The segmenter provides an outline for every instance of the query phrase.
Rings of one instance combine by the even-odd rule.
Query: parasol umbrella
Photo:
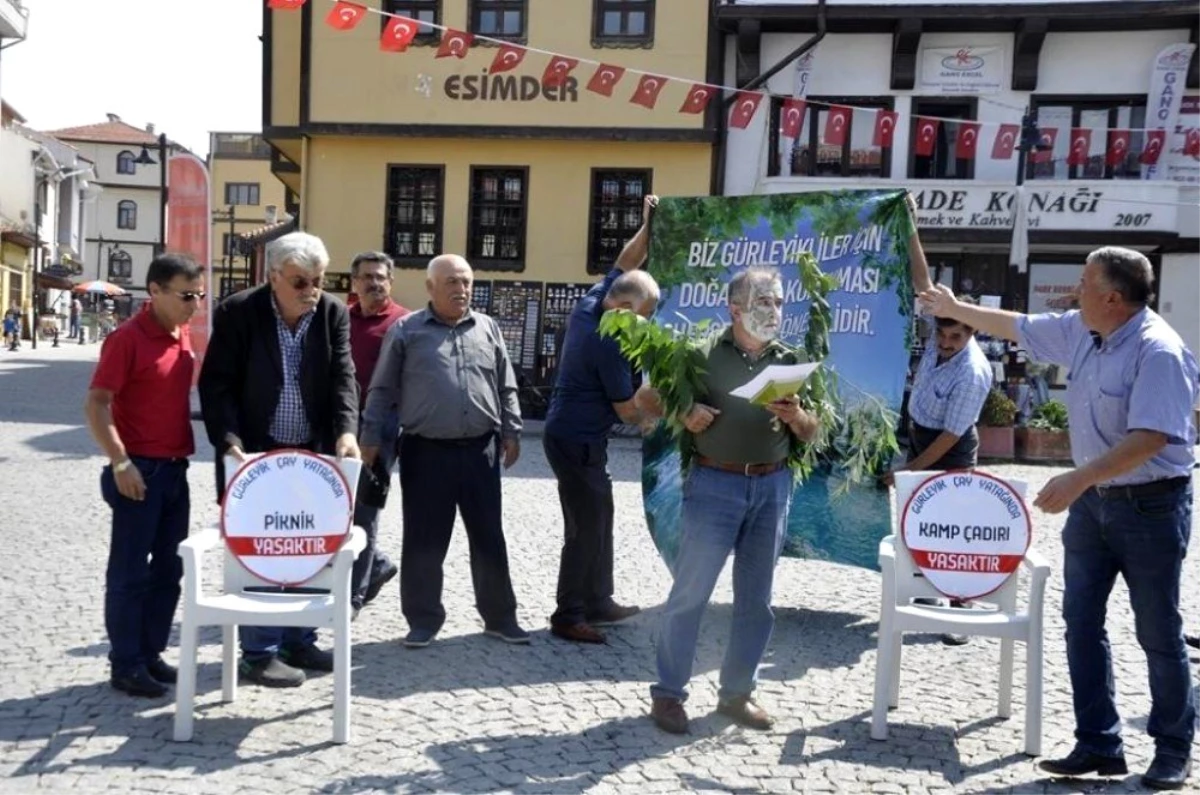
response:
[[[98,280],[93,280],[78,284],[73,288],[73,292],[79,293],[100,294],[112,297],[119,296],[127,294],[127,291],[121,287],[106,281]]]

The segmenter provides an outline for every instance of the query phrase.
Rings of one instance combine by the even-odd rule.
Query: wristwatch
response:
[[[122,473],[132,465],[131,459],[127,458],[117,463],[113,464],[113,473]]]

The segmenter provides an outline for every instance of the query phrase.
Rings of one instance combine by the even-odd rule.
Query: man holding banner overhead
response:
[[[909,423],[909,457],[900,470],[921,471],[971,469],[977,466],[979,441],[975,427],[993,382],[993,371],[985,354],[974,338],[974,328],[953,318],[939,317],[918,365],[908,405]],[[906,195],[906,204],[913,223],[909,244],[910,270],[914,289],[918,295],[932,288],[927,262],[917,232],[915,202],[911,193]],[[948,645],[963,645],[969,641],[965,635],[946,633],[941,638]],[[893,481],[893,473],[888,473],[883,479],[889,486]],[[951,599],[950,606],[963,607],[964,603]]]
[[[1064,616],[1076,725],[1076,746],[1066,758],[1042,761],[1041,768],[1054,775],[1125,775],[1126,768],[1105,619],[1108,598],[1119,572],[1128,586],[1138,639],[1147,657],[1152,705],[1146,728],[1156,745],[1155,757],[1141,781],[1151,789],[1182,789],[1190,773],[1196,710],[1179,605],[1181,573],[1191,529],[1194,426],[1191,413],[1200,392],[1196,359],[1169,325],[1150,308],[1154,275],[1147,257],[1127,248],[1103,247],[1088,255],[1078,291],[1080,309],[1060,314],[1025,315],[963,304],[944,286],[931,287],[920,298],[935,315],[959,320],[994,336],[1018,341],[1036,360],[1069,366],[1067,398],[1074,469],[1050,479],[1033,503],[1050,514],[1070,510],[1064,529]]]
[[[684,420],[694,454],[683,485],[682,518],[683,535],[676,563],[673,586],[663,613],[657,645],[658,682],[651,687],[653,721],[666,732],[680,734],[688,731],[688,717],[683,705],[692,671],[701,619],[727,557],[734,552],[734,605],[728,650],[721,670],[718,711],[744,726],[766,730],[774,724],[769,714],[752,699],[758,667],[773,630],[774,616],[771,606],[774,569],[785,542],[793,479],[788,463],[793,437],[810,441],[818,429],[817,420],[799,407],[799,399],[794,396],[762,406],[729,394],[769,366],[797,364],[801,356],[777,339],[782,323],[783,287],[777,270],[756,266],[738,272],[729,282],[730,329],[706,343],[704,373],[705,396],[691,407]],[[648,415],[661,417],[661,405],[652,384],[638,391],[638,406]]]

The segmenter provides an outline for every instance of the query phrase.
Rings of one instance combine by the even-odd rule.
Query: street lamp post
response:
[[[168,140],[165,133],[159,135],[157,146],[160,160],[155,161],[144,144],[138,158],[134,162],[141,165],[160,165],[160,195],[159,218],[159,234],[154,250],[155,257],[159,255],[165,250],[166,236],[166,218],[168,199],[168,182],[167,178],[168,158]]]

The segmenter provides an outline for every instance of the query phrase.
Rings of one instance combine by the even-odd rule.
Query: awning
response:
[[[74,274],[71,269],[60,264],[53,264],[37,274],[37,286],[49,289],[72,290],[76,284],[70,279]]]

